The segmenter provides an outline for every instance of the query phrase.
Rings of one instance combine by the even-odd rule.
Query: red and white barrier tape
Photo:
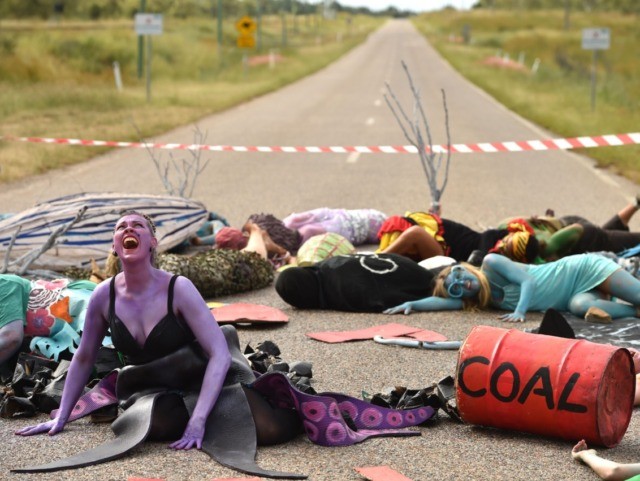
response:
[[[126,142],[61,138],[22,137],[0,136],[0,140],[65,145],[130,148],[145,148],[171,150],[202,150],[218,152],[257,152],[266,153],[273,152],[296,153],[350,153],[354,152],[363,153],[417,153],[417,149],[413,146],[241,146],[219,145],[165,143]],[[486,153],[561,150],[566,150],[578,148],[588,148],[640,144],[640,132],[632,133],[583,137],[522,141],[498,142],[470,144],[452,144],[450,149],[451,153]],[[436,153],[442,153],[447,151],[447,145],[434,145],[431,150]]]

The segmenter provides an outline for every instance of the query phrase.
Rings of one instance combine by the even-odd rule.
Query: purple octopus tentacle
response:
[[[402,411],[380,407],[348,396],[332,393],[323,393],[319,395],[313,395],[301,392],[292,385],[287,377],[281,373],[269,373],[258,378],[251,387],[264,395],[278,407],[293,408],[297,410],[309,439],[317,444],[328,446],[343,446],[358,443],[370,437],[387,436],[404,436],[421,435],[416,431],[411,431],[403,428],[423,423],[434,414],[433,408],[428,407]],[[347,414],[354,420],[357,430],[352,430],[346,422],[343,413]]]
[[[109,373],[103,378],[90,390],[81,396],[74,407],[68,420],[70,422],[86,416],[103,407],[114,404],[118,402],[115,391],[116,382],[118,375],[118,371],[116,370]],[[54,409],[50,414],[51,420],[57,416],[58,409]]]

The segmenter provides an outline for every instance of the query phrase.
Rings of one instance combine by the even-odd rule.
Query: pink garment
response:
[[[303,242],[314,236],[328,232],[340,234],[354,245],[369,244],[377,244],[377,233],[387,216],[383,213],[374,209],[344,209],[318,208],[312,210],[292,214],[283,219],[284,225],[289,228],[298,230],[302,237]]]

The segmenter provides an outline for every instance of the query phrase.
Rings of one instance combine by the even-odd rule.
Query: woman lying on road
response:
[[[378,234],[380,241],[378,252],[400,254],[419,261],[443,254],[458,261],[470,261],[471,255],[479,252],[482,257],[488,252],[497,252],[519,262],[532,263],[538,255],[538,242],[530,226],[520,219],[516,219],[499,229],[490,229],[479,233],[467,226],[448,219],[444,219],[434,214],[419,212],[407,212],[404,217],[392,216],[384,222]]]
[[[490,254],[485,257],[480,270],[464,263],[443,270],[437,278],[433,296],[416,301],[407,302],[383,311],[388,314],[402,313],[407,314],[416,311],[454,310],[491,307],[514,312],[500,316],[503,321],[514,322],[524,322],[527,311],[543,311],[552,308],[562,311],[569,311],[576,316],[583,317],[591,307],[599,308],[613,318],[639,317],[637,308],[640,304],[640,281],[612,261],[597,254],[586,254],[566,257],[554,262],[538,265],[519,264],[499,254]],[[629,303],[630,305],[608,300],[610,296]]]
[[[640,199],[638,198],[633,202],[627,205],[601,226],[598,226],[582,217],[573,215],[559,217],[547,216],[535,216],[524,219],[531,226],[540,244],[540,256],[546,261],[551,261],[569,255],[604,251],[618,253],[626,249],[632,248],[640,244],[640,232],[631,232],[629,226],[630,221],[640,208]],[[508,219],[498,224],[498,229],[505,228],[514,219]]]

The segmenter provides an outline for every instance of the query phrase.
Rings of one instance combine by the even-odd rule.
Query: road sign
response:
[[[254,48],[255,46],[255,39],[253,35],[244,35],[242,34],[238,36],[237,41],[237,47],[240,48]]]
[[[587,28],[582,30],[582,48],[588,50],[606,50],[610,48],[610,28]]]
[[[253,33],[257,28],[256,24],[253,19],[248,16],[243,16],[236,24],[236,28],[239,33],[237,40],[237,48],[254,48],[256,42]]]
[[[135,30],[137,35],[158,35],[162,34],[163,28],[163,14],[157,14],[137,13],[135,16]]]
[[[236,28],[240,33],[242,35],[249,35],[253,33],[256,29],[256,24],[254,20],[248,16],[243,16],[236,24]]]

